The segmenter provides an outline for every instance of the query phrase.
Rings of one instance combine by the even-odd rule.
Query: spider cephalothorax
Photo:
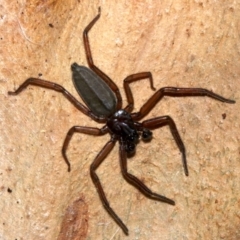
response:
[[[185,174],[188,175],[188,171],[186,159],[185,148],[173,119],[168,116],[162,116],[138,122],[146,116],[164,96],[178,97],[197,96],[207,96],[222,102],[230,103],[234,103],[235,101],[227,99],[206,89],[198,88],[185,88],[165,87],[156,91],[143,105],[138,112],[132,113],[134,102],[132,93],[130,87],[130,83],[143,79],[149,79],[151,87],[154,91],[152,76],[150,72],[142,72],[130,75],[124,79],[124,89],[126,94],[128,105],[122,109],[122,98],[118,88],[114,82],[94,64],[90,48],[88,37],[88,33],[92,27],[100,17],[100,7],[99,13],[89,24],[85,29],[83,33],[84,45],[87,59],[90,69],[75,63],[71,65],[73,80],[76,90],[82,98],[86,106],[81,103],[63,87],[55,83],[35,78],[30,78],[21,84],[17,90],[13,92],[9,92],[9,95],[16,95],[29,85],[35,85],[61,92],[77,109],[95,121],[106,124],[101,128],[97,128],[81,126],[74,126],[69,130],[63,143],[62,152],[63,157],[68,166],[68,171],[71,170],[70,163],[67,157],[66,152],[70,141],[74,133],[80,133],[98,136],[109,133],[111,137],[96,157],[90,167],[90,175],[104,207],[110,215],[122,229],[126,235],[129,232],[126,226],[110,206],[96,172],[96,170],[113,148],[116,142],[119,141],[120,163],[121,171],[125,179],[131,184],[137,188],[146,196],[152,199],[174,205],[174,201],[162,195],[153,192],[142,182],[136,177],[128,172],[127,165],[127,155],[134,153],[136,145],[141,135],[142,140],[149,141],[152,136],[151,130],[167,125],[170,129],[173,137],[178,147],[182,154],[182,158]]]
[[[126,111],[122,109],[116,112],[110,117],[109,117],[107,121],[107,125],[111,133],[115,134],[118,139],[124,144],[126,152],[129,154],[133,154],[135,151],[136,144],[138,143],[140,135],[139,133],[142,132],[142,138],[145,142],[151,139],[152,133],[149,129],[142,128],[140,124],[136,122],[134,122],[130,114]]]

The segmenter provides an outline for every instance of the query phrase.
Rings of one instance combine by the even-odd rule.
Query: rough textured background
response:
[[[240,1],[197,1],[168,1],[134,1],[38,0],[8,1],[0,0],[0,102],[1,133],[0,138],[0,207],[1,211],[0,232],[0,240],[26,239],[45,240],[58,239],[65,212],[80,198],[85,209],[83,218],[88,222],[83,226],[84,230],[79,229],[79,239],[159,239],[163,240],[184,239],[213,239],[240,240],[240,146],[239,142],[240,114],[239,100],[240,78]],[[127,75],[143,71],[152,71],[156,88],[167,86],[192,87],[208,88],[224,96],[237,101],[235,105],[224,104],[207,98],[164,98],[146,118],[169,114],[175,120],[186,147],[190,176],[184,176],[180,154],[167,127],[154,132],[154,140],[149,144],[139,144],[136,156],[129,161],[130,171],[140,178],[152,189],[175,200],[175,207],[147,199],[134,188],[125,182],[120,173],[117,146],[97,171],[112,206],[129,228],[130,234],[127,238],[104,210],[89,176],[89,165],[109,137],[94,137],[76,134],[70,144],[68,155],[72,165],[72,172],[68,174],[66,165],[61,155],[61,149],[64,137],[70,127],[74,125],[91,126],[100,126],[76,110],[62,95],[50,90],[34,87],[30,87],[16,97],[6,95],[7,91],[15,89],[28,77],[37,77],[42,73],[42,79],[47,79],[62,85],[76,96],[76,92],[71,81],[70,65],[74,61],[87,66],[82,39],[82,31],[97,13],[98,5],[102,8],[101,18],[90,34],[92,52],[96,64],[116,82],[122,92],[124,103],[126,99],[123,92],[122,81]],[[136,101],[135,111],[152,95],[147,79],[133,85],[134,96]]]

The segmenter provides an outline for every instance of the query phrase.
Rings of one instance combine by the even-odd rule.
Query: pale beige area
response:
[[[1,211],[0,232],[0,240],[57,240],[65,210],[82,195],[88,205],[88,240],[107,239],[175,240],[214,239],[235,240],[240,239],[240,148],[239,140],[240,116],[239,98],[240,78],[240,0],[200,1],[168,1],[134,1],[38,0],[8,1],[0,0],[0,59],[0,96],[1,100],[0,115],[1,122],[0,147],[0,207]],[[53,91],[34,87],[30,87],[16,97],[7,95],[7,91],[15,89],[28,77],[37,77],[40,72],[43,79],[47,79],[62,85],[78,97],[71,80],[70,64],[74,62],[87,66],[82,39],[82,31],[97,13],[99,5],[102,9],[101,18],[90,34],[92,49],[95,63],[117,83],[126,103],[122,82],[127,75],[143,71],[152,71],[156,88],[167,86],[192,87],[204,87],[237,101],[235,105],[224,104],[208,98],[164,98],[146,118],[169,114],[175,121],[186,147],[190,174],[187,178],[183,172],[180,154],[167,127],[154,131],[154,138],[151,143],[138,145],[136,156],[129,161],[130,172],[136,175],[155,191],[174,199],[176,203],[175,207],[147,199],[134,188],[123,180],[119,167],[117,145],[98,171],[99,175],[111,205],[129,228],[130,234],[128,238],[103,209],[89,174],[89,165],[110,136],[96,137],[76,134],[70,144],[68,155],[72,165],[72,172],[68,173],[61,154],[63,140],[69,128],[74,125],[91,126],[101,126],[79,112],[60,94]],[[153,94],[146,79],[132,86],[136,102],[135,111]],[[221,116],[226,112],[226,120]]]

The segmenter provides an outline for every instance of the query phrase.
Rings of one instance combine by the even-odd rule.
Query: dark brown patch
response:
[[[226,113],[223,113],[222,116],[223,119],[227,118],[226,117]]]
[[[60,232],[58,238],[58,240],[82,240],[86,239],[88,228],[88,206],[85,201],[85,199],[83,195],[82,195],[76,200],[67,208],[63,218]]]

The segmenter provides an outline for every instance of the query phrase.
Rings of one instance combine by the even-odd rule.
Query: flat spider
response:
[[[120,164],[123,177],[131,184],[140,190],[146,197],[173,205],[175,205],[174,201],[166,197],[153,192],[142,182],[136,177],[129,173],[127,167],[127,160],[128,154],[133,154],[140,137],[144,141],[149,141],[152,136],[151,130],[167,125],[169,126],[174,139],[182,155],[183,166],[186,175],[188,175],[188,171],[186,159],[185,148],[174,122],[170,116],[162,116],[139,122],[142,118],[146,116],[164,96],[178,97],[195,96],[207,96],[222,102],[231,103],[235,103],[235,101],[227,99],[206,89],[198,88],[185,88],[165,87],[156,91],[143,105],[138,112],[132,113],[134,102],[132,92],[130,88],[130,83],[140,80],[148,78],[152,89],[154,90],[152,76],[150,72],[143,72],[130,75],[124,79],[124,88],[126,95],[128,104],[123,109],[122,104],[122,98],[118,88],[114,82],[94,64],[90,48],[88,37],[88,33],[93,26],[100,17],[100,7],[99,13],[89,24],[85,29],[83,33],[83,37],[86,56],[90,69],[73,62],[71,66],[73,82],[77,91],[87,106],[82,104],[63,87],[55,83],[35,78],[30,78],[23,82],[16,91],[9,91],[8,95],[17,95],[29,85],[33,85],[54,90],[63,94],[79,111],[88,116],[95,121],[105,125],[101,128],[97,128],[78,126],[73,126],[68,132],[64,141],[62,149],[62,154],[65,161],[68,166],[68,171],[70,171],[70,165],[66,153],[69,143],[74,133],[81,133],[98,136],[109,133],[111,137],[96,157],[90,167],[90,174],[103,205],[109,214],[122,229],[125,234],[128,235],[128,230],[126,226],[110,206],[96,172],[96,170],[113,148],[116,142],[119,141]]]

